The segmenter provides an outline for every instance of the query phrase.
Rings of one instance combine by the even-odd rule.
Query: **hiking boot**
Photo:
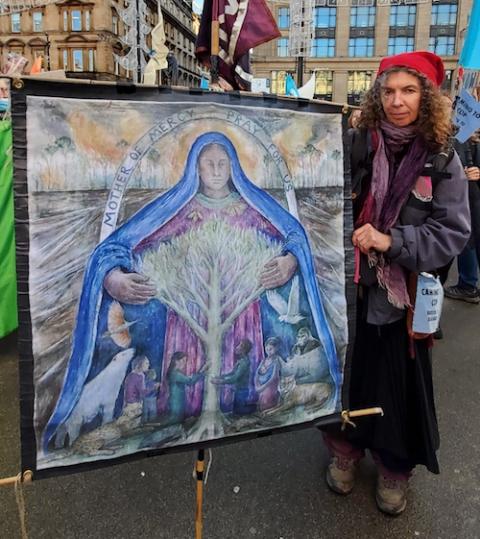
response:
[[[326,471],[326,482],[330,489],[336,493],[343,495],[348,495],[353,490],[355,477],[356,460],[335,456],[334,455]]]
[[[389,478],[380,474],[377,481],[376,498],[376,502],[379,509],[383,512],[389,515],[394,516],[400,515],[405,510],[407,503],[406,497],[408,485],[408,479],[395,479]]]
[[[444,288],[445,296],[451,299],[461,300],[469,303],[476,304],[480,303],[480,296],[479,292],[477,288],[470,289],[466,289],[457,285]]]

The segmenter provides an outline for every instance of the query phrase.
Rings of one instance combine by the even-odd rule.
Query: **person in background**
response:
[[[358,286],[357,325],[351,368],[349,403],[351,410],[381,406],[385,417],[370,416],[357,421],[357,428],[342,432],[337,426],[324,430],[324,438],[332,456],[326,472],[327,485],[335,492],[346,495],[354,488],[356,466],[368,448],[377,464],[378,475],[375,499],[379,509],[390,515],[398,515],[406,509],[408,481],[416,465],[423,464],[433,473],[439,473],[436,451],[439,446],[439,436],[435,410],[430,356],[431,338],[414,339],[407,322],[407,311],[412,302],[407,283],[420,272],[431,272],[445,265],[464,248],[470,233],[470,221],[465,173],[458,156],[449,151],[451,158],[438,175],[433,166],[426,167],[432,157],[444,154],[451,135],[450,117],[439,90],[445,75],[442,59],[431,52],[412,52],[385,58],[381,61],[377,78],[365,97],[359,128],[352,133],[352,182],[355,228],[352,240],[356,253],[356,279]],[[357,162],[353,158],[361,154],[363,158]]]
[[[469,198],[469,203],[471,215],[471,236],[469,242],[457,259],[458,269],[458,284],[445,288],[445,296],[449,298],[463,301],[474,304],[480,304],[480,293],[477,287],[478,277],[478,270],[480,266],[480,155],[480,129],[463,144],[455,140],[455,148],[462,162],[468,180]]]
[[[356,129],[358,126],[360,121],[361,113],[361,109],[354,109],[350,114],[349,118],[348,119],[348,125],[349,129]]]

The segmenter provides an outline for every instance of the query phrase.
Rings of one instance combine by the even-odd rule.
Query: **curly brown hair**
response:
[[[437,87],[423,75],[414,70],[404,67],[393,67],[380,75],[365,95],[361,106],[362,110],[359,127],[376,128],[380,125],[380,121],[386,119],[381,102],[381,88],[382,84],[390,74],[397,72],[405,72],[418,78],[420,82],[422,94],[418,119],[416,123],[418,130],[425,140],[430,150],[437,151],[445,147],[452,133],[451,110],[445,103],[445,98]]]

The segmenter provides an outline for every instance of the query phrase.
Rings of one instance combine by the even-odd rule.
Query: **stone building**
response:
[[[132,79],[132,73],[122,68],[115,60],[113,52],[121,56],[128,50],[119,38],[125,34],[125,28],[114,6],[124,8],[124,0],[66,0],[49,4],[39,8],[0,16],[0,53],[11,51],[18,52],[30,61],[26,68],[28,72],[36,56],[40,55],[44,58],[43,69],[48,70],[64,69],[68,76],[103,80]],[[167,44],[176,60],[177,72],[176,82],[181,85],[190,86],[198,86],[200,81],[198,65],[194,56],[194,47],[196,36],[193,30],[192,5],[191,0],[161,0]],[[158,22],[157,0],[147,0],[147,24],[153,29]],[[161,81],[168,83],[170,78],[164,76]]]
[[[317,0],[314,10],[314,34],[310,54],[304,61],[303,78],[305,82],[316,69],[316,98],[358,104],[364,92],[368,89],[381,59],[387,55],[416,50],[429,50],[438,54],[443,58],[447,72],[446,89],[450,89],[455,77],[455,72],[462,45],[468,17],[472,7],[472,0],[438,0],[414,3],[405,1],[357,0],[340,1],[332,0]],[[268,1],[283,37],[255,49],[252,60],[255,78],[267,79],[272,93],[284,93],[284,79],[286,72],[297,73],[297,60],[289,56],[289,37],[290,17],[289,2],[280,0]]]

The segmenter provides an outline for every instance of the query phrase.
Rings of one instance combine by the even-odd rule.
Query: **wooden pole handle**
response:
[[[12,476],[14,477],[1,478],[0,481],[0,486],[10,486],[15,484],[17,480],[18,476]],[[22,475],[20,480],[24,483],[28,483],[32,482],[33,478],[33,472],[29,470],[26,470]]]

